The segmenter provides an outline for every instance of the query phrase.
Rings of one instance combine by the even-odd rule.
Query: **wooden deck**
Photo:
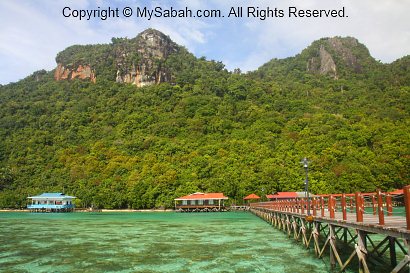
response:
[[[387,254],[387,249],[391,268],[391,272],[410,272],[410,185],[403,189],[403,195],[393,197],[387,193],[376,192],[363,194],[359,193],[354,194],[326,195],[309,199],[305,198],[291,198],[267,202],[255,203],[251,204],[250,211],[295,239],[302,242],[307,248],[314,247],[315,253],[318,258],[322,257],[328,249],[332,268],[339,267],[340,272],[344,271],[356,257],[358,262],[359,272],[370,272],[368,264],[372,259],[383,260]],[[343,261],[341,253],[347,246],[352,250],[351,254]],[[397,205],[401,202],[405,208],[393,207],[393,203]],[[337,244],[344,243],[343,249]],[[374,240],[374,236],[378,236],[378,240]],[[365,208],[365,204],[372,206]],[[380,237],[385,237],[381,241]]]

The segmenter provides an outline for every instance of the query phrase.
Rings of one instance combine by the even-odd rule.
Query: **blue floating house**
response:
[[[31,203],[27,207],[30,211],[35,212],[70,212],[74,211],[75,205],[74,207],[73,200],[77,197],[66,195],[63,193],[43,193],[40,195],[27,197],[31,199]]]

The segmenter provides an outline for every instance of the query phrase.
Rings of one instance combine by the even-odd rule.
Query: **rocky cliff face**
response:
[[[337,37],[327,38],[318,41],[312,44],[310,50],[313,48],[314,56],[310,56],[307,62],[307,71],[312,73],[331,76],[337,79],[338,77],[338,71],[343,65],[343,67],[356,73],[361,73],[362,69],[361,58],[366,59],[371,58],[370,55],[365,47],[359,43],[357,39],[349,37],[345,38]],[[362,56],[358,54],[361,50]]]
[[[376,61],[370,54],[367,48],[356,39],[351,37],[334,37],[330,38],[323,38],[314,42],[300,53],[295,56],[284,59],[273,59],[260,67],[255,74],[261,77],[269,75],[272,79],[292,76],[299,77],[307,72],[312,74],[323,75],[336,79],[355,77],[365,77],[371,71],[383,69],[382,64]]]
[[[310,58],[307,63],[307,71],[320,74],[323,75],[330,75],[334,77],[335,78],[337,78],[337,68],[335,63],[330,53],[326,51],[323,45],[321,45],[319,51],[319,56]]]
[[[116,66],[117,68],[116,81],[120,83],[129,83],[134,84],[139,87],[147,85],[156,84],[162,82],[167,82],[171,80],[170,72],[161,63],[165,61],[170,54],[177,52],[179,47],[168,37],[159,31],[152,29],[148,29],[140,34],[132,41],[131,45],[125,45],[119,46],[116,50]]]
[[[59,53],[56,59],[57,65],[54,75],[55,80],[71,80],[76,78],[96,82],[98,76],[102,69],[107,69],[113,71],[111,76],[116,82],[133,84],[139,87],[158,83],[171,81],[171,74],[164,64],[169,55],[177,52],[181,48],[167,36],[157,30],[149,29],[141,33],[136,37],[132,39],[113,39],[113,43],[109,45],[81,46],[75,46],[68,48],[64,51]]]
[[[54,76],[55,80],[59,81],[60,80],[72,80],[77,78],[80,79],[88,79],[95,84],[96,80],[95,73],[93,69],[88,65],[79,65],[76,67],[66,67],[62,64],[60,62],[55,70]]]

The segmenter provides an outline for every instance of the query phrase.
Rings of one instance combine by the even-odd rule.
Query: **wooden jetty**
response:
[[[291,198],[283,200],[256,203],[250,204],[250,211],[284,232],[289,236],[300,242],[307,248],[313,247],[317,257],[321,258],[325,253],[329,252],[331,267],[342,272],[354,262],[358,265],[359,272],[370,272],[368,263],[379,264],[387,260],[390,264],[391,272],[410,272],[410,185],[403,188],[403,192],[399,194],[377,192],[372,193],[339,194],[322,195],[311,198]],[[345,255],[345,253],[349,248],[351,255]],[[400,213],[398,205],[402,205]]]
[[[251,208],[247,205],[231,205],[230,207],[230,211],[247,211]]]

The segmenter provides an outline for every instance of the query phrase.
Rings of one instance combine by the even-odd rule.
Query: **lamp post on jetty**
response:
[[[310,216],[310,205],[309,188],[308,171],[308,164],[309,162],[306,157],[300,162],[302,163],[305,170],[306,177],[305,180],[305,194],[307,198],[307,215]]]

